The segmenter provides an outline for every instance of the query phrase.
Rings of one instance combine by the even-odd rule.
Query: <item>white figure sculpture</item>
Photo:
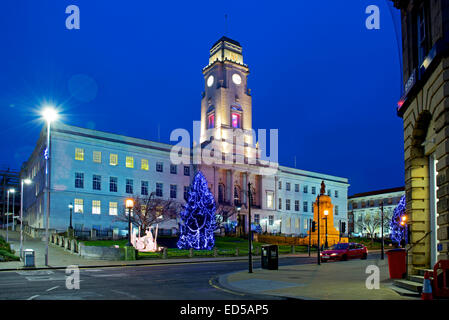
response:
[[[133,232],[131,236],[131,242],[136,249],[141,252],[154,252],[159,251],[163,248],[158,248],[157,243],[158,224],[156,227],[154,238],[150,227],[147,228],[145,236],[141,237],[136,234],[136,232]],[[138,234],[140,235],[140,228],[139,226]]]

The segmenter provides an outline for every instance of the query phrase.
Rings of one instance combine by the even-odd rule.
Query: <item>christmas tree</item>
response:
[[[203,174],[199,171],[195,176],[189,191],[188,201],[184,209],[181,213],[180,236],[177,245],[179,249],[188,249],[192,248],[198,250],[211,250],[214,246],[214,231],[216,228],[216,219],[215,214],[216,208],[214,196],[209,189],[207,181]]]
[[[394,210],[390,225],[390,234],[391,240],[401,246],[401,241],[404,240],[407,244],[407,224],[401,225],[401,219],[403,215],[405,215],[406,206],[406,202],[405,195],[403,195],[400,200],[397,206]]]

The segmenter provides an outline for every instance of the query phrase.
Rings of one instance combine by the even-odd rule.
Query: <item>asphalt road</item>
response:
[[[248,268],[248,261],[238,261],[234,262],[223,262],[148,266],[81,269],[79,276],[79,289],[66,289],[66,275],[65,270],[45,270],[0,272],[0,300],[106,300],[219,300],[282,299],[260,295],[248,295],[230,291],[220,287],[217,281],[219,275]],[[311,258],[281,258],[278,264],[283,265],[315,263],[317,258],[312,256]],[[254,263],[255,268],[260,268],[260,262],[257,258]]]

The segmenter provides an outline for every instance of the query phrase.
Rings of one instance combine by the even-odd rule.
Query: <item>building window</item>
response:
[[[427,9],[425,4],[423,3],[420,7],[418,11],[416,16],[417,38],[418,60],[418,67],[421,67],[422,64],[429,51],[429,31],[430,29],[427,23]]]
[[[177,198],[177,185],[170,185],[170,198],[175,199]]]
[[[291,202],[290,204],[290,199],[286,199],[286,210],[290,210],[290,206]]]
[[[295,211],[299,211],[299,208],[300,204],[299,200],[295,200]]]
[[[184,166],[184,175],[186,176],[190,176],[190,167],[188,166]]]
[[[267,200],[266,204],[268,209],[274,209],[273,198],[273,192],[271,191],[267,191]]]
[[[339,214],[339,209],[338,205],[335,205],[335,206],[334,210],[335,208],[334,212],[336,216],[337,215]]]
[[[225,186],[223,184],[219,184],[218,189],[218,202],[220,203],[224,203],[225,200],[224,195],[224,190]]]
[[[231,116],[231,124],[233,128],[241,128],[241,115],[238,113],[232,113]]]
[[[126,156],[126,167],[129,168],[134,168],[134,158],[131,156]]]
[[[260,225],[260,214],[255,214],[254,217],[254,224],[256,225]]]
[[[131,194],[133,194],[133,180],[131,179],[126,179],[126,193]]]
[[[83,207],[83,199],[74,199],[74,212],[77,213],[82,213],[84,212]]]
[[[117,177],[110,177],[110,189],[109,187],[110,192],[117,192],[118,189],[117,184]]]
[[[75,188],[84,188],[84,173],[75,172]]]
[[[163,197],[163,184],[161,183],[156,183],[156,196],[161,197]]]
[[[92,203],[92,214],[101,214],[101,201],[99,200],[93,200]]]
[[[299,184],[295,184],[295,192],[299,192]]]
[[[271,227],[274,223],[274,216],[273,215],[269,215],[269,224]]]
[[[170,173],[173,174],[177,174],[177,165],[171,164],[170,165]]]
[[[352,207],[353,209],[357,209],[358,207],[358,203],[356,202],[352,202]]]
[[[303,193],[308,193],[308,187],[306,184],[303,188]]]
[[[75,148],[75,160],[78,160],[83,161],[84,159],[84,149],[82,148]]]
[[[208,115],[207,125],[207,129],[215,128],[214,127],[214,118],[215,120],[214,114],[209,114],[211,115]]]
[[[303,203],[303,212],[308,212],[308,203],[309,202],[305,201]]]
[[[278,183],[278,189],[281,190],[282,188],[282,183],[280,180]]]
[[[338,198],[338,190],[335,190],[334,193],[335,198]]]
[[[184,200],[187,201],[188,201],[189,193],[189,186],[184,186]]]
[[[316,193],[316,187],[311,187],[311,193],[315,195]]]
[[[279,210],[283,209],[282,208],[282,200],[283,199],[279,198],[278,207]]]
[[[92,185],[93,190],[101,190],[101,176],[99,175],[93,175],[93,187]]]
[[[156,162],[156,171],[159,172],[163,172],[163,163],[161,162]]]
[[[309,220],[306,218],[305,217],[303,224],[304,222],[304,229],[307,230],[309,229]]]
[[[330,195],[331,197],[331,190],[329,188],[327,193],[329,197]]]
[[[148,159],[141,159],[141,169],[144,170],[148,171],[149,169],[149,163]]]
[[[117,215],[118,213],[118,203],[116,202],[109,202],[109,215]]]
[[[110,159],[109,164],[113,166],[119,165],[118,164],[118,155],[116,154],[110,154]]]
[[[289,191],[291,190],[291,185],[288,181],[286,184],[286,190]]]
[[[101,152],[99,151],[93,151],[93,162],[97,163],[101,163]]]
[[[148,181],[141,181],[141,194],[144,195],[148,195]]]

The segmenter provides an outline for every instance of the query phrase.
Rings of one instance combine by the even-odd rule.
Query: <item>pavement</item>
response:
[[[146,259],[131,261],[118,261],[98,260],[86,259],[80,256],[67,251],[60,247],[49,243],[49,262],[47,267],[45,264],[45,255],[46,243],[40,239],[36,239],[24,234],[24,240],[23,249],[33,249],[35,252],[35,269],[64,269],[70,265],[75,265],[81,268],[112,267],[152,265],[178,264],[193,263],[219,262],[236,261],[248,261],[248,256],[232,257],[221,257],[183,258],[161,259]],[[11,271],[24,269],[22,261],[0,262],[0,271]],[[16,251],[16,255],[19,255],[20,247],[20,233],[9,230],[9,239],[12,249]],[[282,257],[289,258],[308,257],[308,254],[289,254]],[[0,235],[6,239],[6,230],[0,230]]]
[[[254,269],[252,274],[247,270],[221,275],[218,280],[219,285],[229,290],[251,294],[261,294],[306,300],[417,300],[416,298],[401,296],[391,289],[392,281],[389,276],[387,257],[382,261],[379,254],[371,252],[367,260],[356,259],[347,261],[333,261],[320,264],[307,264],[280,266],[278,270]],[[368,266],[377,266],[379,271],[379,289],[368,289],[366,285],[367,279],[371,274],[366,272]]]

